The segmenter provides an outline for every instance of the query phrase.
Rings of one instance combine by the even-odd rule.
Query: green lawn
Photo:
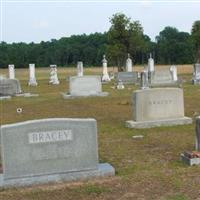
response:
[[[111,178],[102,178],[93,180],[74,183],[64,183],[35,186],[26,188],[4,189],[0,190],[0,200],[28,200],[33,199],[42,200],[46,199],[50,200],[77,199],[91,200],[96,199],[145,200],[152,200],[156,199],[171,200],[183,200],[198,199],[200,196],[200,166],[189,167],[180,161],[180,153],[186,150],[194,150],[195,138],[195,124],[190,125],[167,127],[162,127],[143,130],[138,130],[125,128],[125,121],[132,119],[131,93],[139,87],[135,86],[129,86],[124,90],[116,90],[112,89],[114,82],[107,84],[103,84],[103,90],[111,94],[107,97],[99,97],[83,98],[67,100],[62,99],[60,92],[66,92],[68,89],[68,83],[65,79],[67,75],[75,73],[64,70],[59,75],[62,84],[55,86],[48,85],[48,70],[37,69],[38,87],[27,87],[27,72],[24,68],[20,73],[22,87],[25,92],[39,93],[39,97],[26,98],[22,97],[15,97],[10,100],[1,101],[1,124],[13,123],[26,120],[57,117],[76,117],[83,118],[88,117],[97,119],[98,129],[99,154],[100,162],[108,162],[114,166],[116,170],[116,176]],[[189,73],[180,75],[184,82],[183,87],[184,91],[185,109],[185,115],[194,119],[200,112],[200,86],[193,86],[190,82],[192,75]],[[132,135],[144,135],[144,139],[133,139]],[[22,114],[18,114],[15,110],[19,107],[23,109]],[[86,70],[86,74],[91,74],[91,70]]]

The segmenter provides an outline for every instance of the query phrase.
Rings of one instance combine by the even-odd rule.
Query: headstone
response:
[[[9,79],[15,79],[15,68],[13,64],[11,64],[8,66],[9,70]]]
[[[69,94],[63,94],[63,97],[66,98],[76,97],[93,96],[106,96],[109,94],[106,92],[102,92],[102,86],[101,77],[99,76],[72,76],[71,78],[70,76],[69,87]]]
[[[79,61],[77,64],[77,76],[83,76],[83,62]]]
[[[133,102],[133,120],[126,122],[126,126],[130,128],[148,128],[156,126],[168,126],[175,125],[188,124],[192,123],[192,119],[184,116],[184,109],[183,90],[179,88],[154,88],[152,89],[140,90],[136,90],[133,94],[132,100]]]
[[[29,64],[29,80],[28,85],[31,86],[37,86],[37,83],[35,75],[35,64]]]
[[[150,53],[150,58],[148,60],[148,72],[154,72],[155,71],[154,66],[154,60],[151,55]]]
[[[10,79],[4,78],[6,79],[0,79],[0,96],[12,96],[22,93],[21,86],[19,80],[15,79]]]
[[[102,62],[103,68],[103,72],[102,81],[105,82],[109,82],[110,80],[110,78],[108,72],[107,65],[107,61],[105,56],[104,54]]]
[[[198,63],[196,64],[194,64],[193,69],[194,69],[193,74],[193,84],[200,84],[200,64]]]
[[[138,78],[138,72],[118,72],[117,75],[117,82],[121,81],[125,84],[134,84],[138,83],[139,79]]]
[[[107,163],[103,164],[98,164],[98,153],[97,130],[96,120],[92,119],[81,119],[59,118],[55,118],[53,119],[45,119],[28,121],[19,123],[1,126],[1,138],[3,174],[0,174],[0,186],[17,186],[51,182],[55,181],[56,182],[64,180],[69,181],[85,178],[89,178],[97,176],[114,175],[114,168]]]
[[[130,54],[128,54],[128,57],[126,61],[126,72],[132,72],[133,71],[132,68],[132,61],[130,57]]]
[[[174,81],[178,81],[177,70],[176,65],[175,67],[174,65],[170,67],[170,70],[172,74],[172,80]]]
[[[49,83],[54,85],[58,85],[60,83],[58,79],[57,72],[57,66],[55,65],[50,65],[50,71],[51,69],[50,74],[50,78]]]
[[[142,89],[148,89],[149,88],[149,84],[148,71],[144,71],[142,72],[141,73],[141,80],[140,78],[141,82],[140,87]]]
[[[157,70],[152,73],[151,72],[150,81],[150,85],[153,86],[165,86],[176,85],[178,84],[178,80],[174,80],[174,78],[178,79],[175,77],[173,77],[173,74],[170,69],[160,69],[162,70]],[[174,74],[175,76],[175,73]]]

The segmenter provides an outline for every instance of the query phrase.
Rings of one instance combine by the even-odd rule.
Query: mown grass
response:
[[[15,97],[10,100],[1,102],[1,124],[13,123],[26,120],[56,117],[76,117],[83,118],[87,117],[96,119],[98,124],[98,132],[99,156],[100,162],[108,162],[114,166],[116,170],[116,177],[99,179],[75,183],[64,183],[30,187],[28,188],[4,189],[0,191],[0,199],[5,200],[14,200],[18,199],[23,200],[37,199],[41,200],[68,199],[118,199],[122,200],[127,199],[146,199],[187,200],[199,198],[200,172],[200,166],[189,167],[180,161],[180,153],[186,150],[193,150],[195,142],[195,124],[190,125],[167,127],[161,127],[143,130],[129,129],[125,128],[124,124],[126,120],[132,119],[131,95],[134,90],[138,89],[138,86],[127,86],[125,90],[116,90],[112,88],[114,82],[107,84],[103,84],[103,90],[111,94],[107,97],[99,97],[64,100],[59,92],[68,91],[68,82],[66,82],[66,76],[76,74],[74,69],[64,69],[59,70],[59,77],[62,83],[57,86],[52,86],[48,85],[49,70],[43,69],[37,69],[38,87],[27,87],[27,80],[28,75],[26,69],[21,69],[17,72],[17,76],[21,81],[22,87],[25,92],[37,93],[41,96],[31,98]],[[181,72],[181,65],[178,69],[180,76],[184,82],[183,87],[184,91],[185,111],[185,115],[194,118],[200,114],[200,86],[195,86],[190,83],[192,76],[192,66],[183,66]],[[102,69],[87,69],[85,74],[99,74]],[[133,139],[132,135],[144,135],[144,139]],[[19,107],[23,108],[22,114],[18,114],[15,110]],[[7,72],[3,70],[4,75]]]

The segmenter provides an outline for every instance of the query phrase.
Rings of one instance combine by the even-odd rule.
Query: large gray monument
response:
[[[102,86],[101,77],[99,76],[93,76],[87,75],[89,76],[74,76],[70,77],[69,86],[69,93],[67,94],[63,94],[63,97],[67,99],[68,98],[79,97],[96,96],[106,96],[109,94],[106,92],[102,92]]]
[[[114,175],[115,171],[113,167],[107,163],[103,164],[98,164],[98,153],[97,130],[96,120],[92,119],[81,119],[59,118],[54,118],[50,119],[45,119],[28,121],[19,123],[1,126],[1,150],[3,169],[3,174],[0,174],[0,187],[13,186],[19,186],[51,182],[55,182],[64,180],[68,181],[99,176],[103,176]]]
[[[179,88],[152,88],[154,89],[136,90],[133,94],[132,100],[133,102],[133,120],[127,121],[126,126],[130,128],[148,128],[156,126],[166,126],[175,125],[190,124],[192,123],[192,119],[184,116],[184,107],[183,90]]]
[[[194,64],[193,71],[193,81],[192,79],[193,84],[200,84],[200,64]]]

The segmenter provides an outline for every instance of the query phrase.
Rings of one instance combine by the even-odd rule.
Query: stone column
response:
[[[35,64],[29,64],[29,80],[28,85],[31,86],[37,86],[37,83],[35,75]]]
[[[102,81],[105,82],[109,82],[110,80],[110,78],[108,74],[107,61],[105,55],[103,57],[102,64],[103,68],[103,72]]]
[[[170,72],[172,73],[172,77],[173,81],[178,81],[177,72],[177,70],[176,65],[175,67],[174,65],[170,67]]]
[[[9,64],[8,66],[9,72],[9,79],[15,79],[15,68],[13,64]]]
[[[77,64],[77,76],[83,76],[83,62],[79,61]]]
[[[128,54],[128,57],[126,61],[126,71],[128,72],[132,72],[133,71],[132,68],[132,61],[130,57],[130,54]]]
[[[140,85],[141,89],[145,89],[149,88],[149,83],[148,74],[149,76],[148,71],[144,71],[142,72],[141,73],[141,81]]]
[[[196,150],[199,151],[200,151],[200,116],[196,118]]]
[[[58,79],[57,72],[57,65],[50,65],[50,71],[51,69],[50,74],[50,78],[49,83],[54,85],[58,85],[60,83]]]
[[[154,72],[155,71],[154,64],[154,60],[151,55],[150,53],[150,58],[148,60],[148,71],[150,72]]]

